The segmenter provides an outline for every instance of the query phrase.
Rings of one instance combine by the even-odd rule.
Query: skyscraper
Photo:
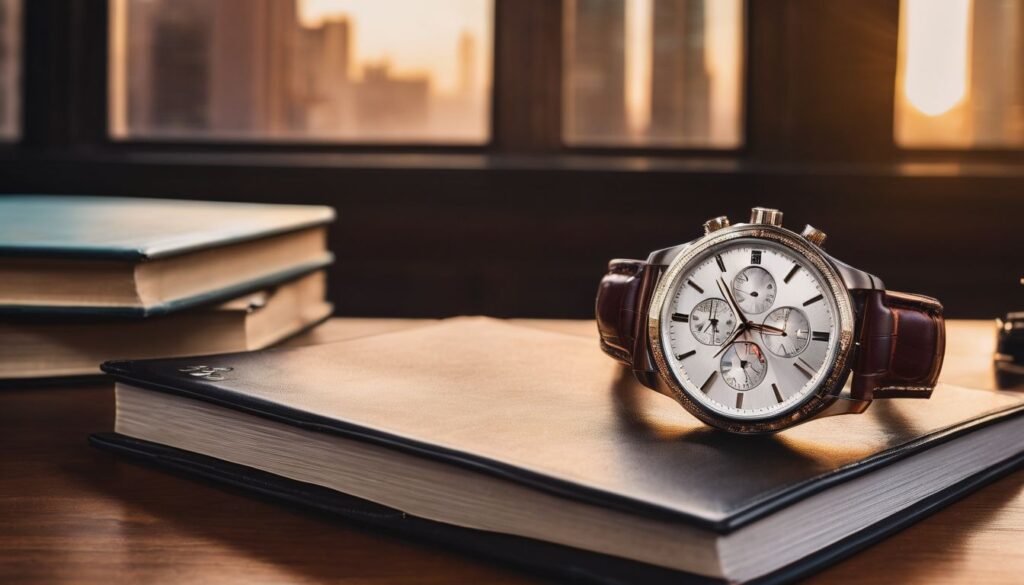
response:
[[[18,130],[19,106],[21,47],[21,20],[19,12],[20,3],[12,0],[0,0],[0,137],[8,138],[16,136]]]
[[[476,87],[476,39],[470,31],[464,30],[460,35],[458,45],[459,89],[459,94],[464,98],[473,95]]]
[[[144,111],[133,108],[132,113],[140,116],[145,124],[155,126],[172,133],[206,128],[210,121],[208,105],[211,75],[208,55],[211,43],[210,18],[211,5],[203,0],[175,0],[171,9],[171,2],[164,1],[138,16],[150,19],[148,24],[151,28],[150,45],[137,66],[159,74],[151,74],[145,79],[147,100],[138,104]]]
[[[411,76],[397,77],[392,74],[389,63],[383,62],[376,64],[369,64],[364,67],[362,81],[356,89],[356,127],[364,131],[372,130],[376,134],[386,137],[400,137],[411,132],[421,132],[426,128],[429,116],[430,96],[430,81],[428,76]]]
[[[390,47],[368,49],[374,61],[357,63],[354,48],[357,23],[349,13],[334,9],[300,23],[299,0],[113,0],[112,5],[111,134],[117,137],[150,136],[215,137],[219,139],[276,138],[315,138],[369,140],[414,140],[439,136],[446,140],[477,139],[489,120],[478,59],[480,31],[470,26],[447,38],[439,52],[435,41],[393,39]],[[388,55],[409,55],[417,41],[454,61],[436,65],[407,57],[394,66]],[[441,70],[455,79],[445,78],[444,93],[435,91],[433,75]],[[376,11],[349,8],[368,22],[381,17]]]
[[[569,45],[567,69],[565,120],[565,134],[571,140],[581,141],[610,139],[619,141],[627,132],[625,73],[625,4],[623,0],[566,0],[566,21],[571,28],[567,33]]]
[[[657,142],[680,143],[707,140],[710,134],[710,79],[705,61],[704,16],[704,0],[653,0],[652,69],[651,110],[649,136]]]
[[[336,135],[350,128],[353,115],[351,67],[352,56],[351,43],[352,37],[350,20],[344,18],[328,19],[313,28],[300,28],[298,34],[298,49],[293,68],[297,83],[292,99],[292,107],[295,111],[294,127],[312,135]]]
[[[1024,142],[1024,94],[1022,86],[1022,64],[1021,38],[1024,33],[1024,9],[1018,1],[997,1],[973,2],[973,33],[971,37],[971,78],[967,95],[971,114],[966,129],[973,144],[994,146]]]
[[[295,53],[295,37],[298,27],[295,0],[156,0],[149,2],[131,2],[127,24],[134,32],[126,52],[130,97],[128,104],[129,127],[137,131],[153,131],[164,134],[215,132],[225,136],[242,135],[254,132],[271,134],[287,132],[294,123],[291,94],[297,84],[291,71]]]
[[[290,102],[298,81],[291,71],[297,45],[298,22],[295,0],[219,0],[213,2],[212,43],[210,54],[210,127],[223,133],[256,133],[273,135],[287,133],[295,122]]]

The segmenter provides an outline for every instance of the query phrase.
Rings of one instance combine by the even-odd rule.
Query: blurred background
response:
[[[0,192],[95,194],[333,205],[339,216],[330,237],[339,264],[331,271],[330,294],[340,316],[442,316],[479,312],[497,316],[592,317],[593,296],[608,258],[635,257],[697,237],[703,220],[722,213],[744,222],[752,205],[781,208],[791,230],[810,222],[830,234],[825,248],[840,259],[881,276],[889,288],[935,295],[953,317],[993,317],[1024,304],[1019,283],[1024,264],[1024,2],[1014,0],[179,0],[0,0]]]

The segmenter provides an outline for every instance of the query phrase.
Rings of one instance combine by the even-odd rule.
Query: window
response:
[[[21,0],[0,0],[0,140],[10,141],[18,138],[20,134],[21,53]]]
[[[110,46],[110,134],[117,139],[271,139],[398,143],[485,143],[490,136],[493,0],[112,0]]]
[[[742,144],[743,0],[565,0],[564,93],[563,137],[568,144],[583,146],[629,146],[735,148]]]
[[[895,112],[895,139],[899,146],[921,148],[989,148],[1024,146],[1024,3],[1016,0],[904,0],[901,4],[899,49]]]

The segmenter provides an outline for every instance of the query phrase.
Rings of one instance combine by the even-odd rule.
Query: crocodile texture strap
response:
[[[935,386],[942,365],[945,347],[945,329],[942,305],[934,298],[890,291],[866,291],[862,299],[861,318],[858,336],[858,349],[853,361],[852,392],[854,398],[861,399],[907,397],[928,398]]]
[[[646,331],[647,311],[660,270],[640,260],[617,259],[610,262],[607,273],[601,281],[597,295],[595,311],[602,349],[610,356],[631,368],[642,383],[652,387],[656,386],[656,373],[648,352]]]

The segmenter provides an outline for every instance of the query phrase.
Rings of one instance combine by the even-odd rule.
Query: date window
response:
[[[757,265],[761,265],[762,250],[753,250],[751,253],[751,264]]]

